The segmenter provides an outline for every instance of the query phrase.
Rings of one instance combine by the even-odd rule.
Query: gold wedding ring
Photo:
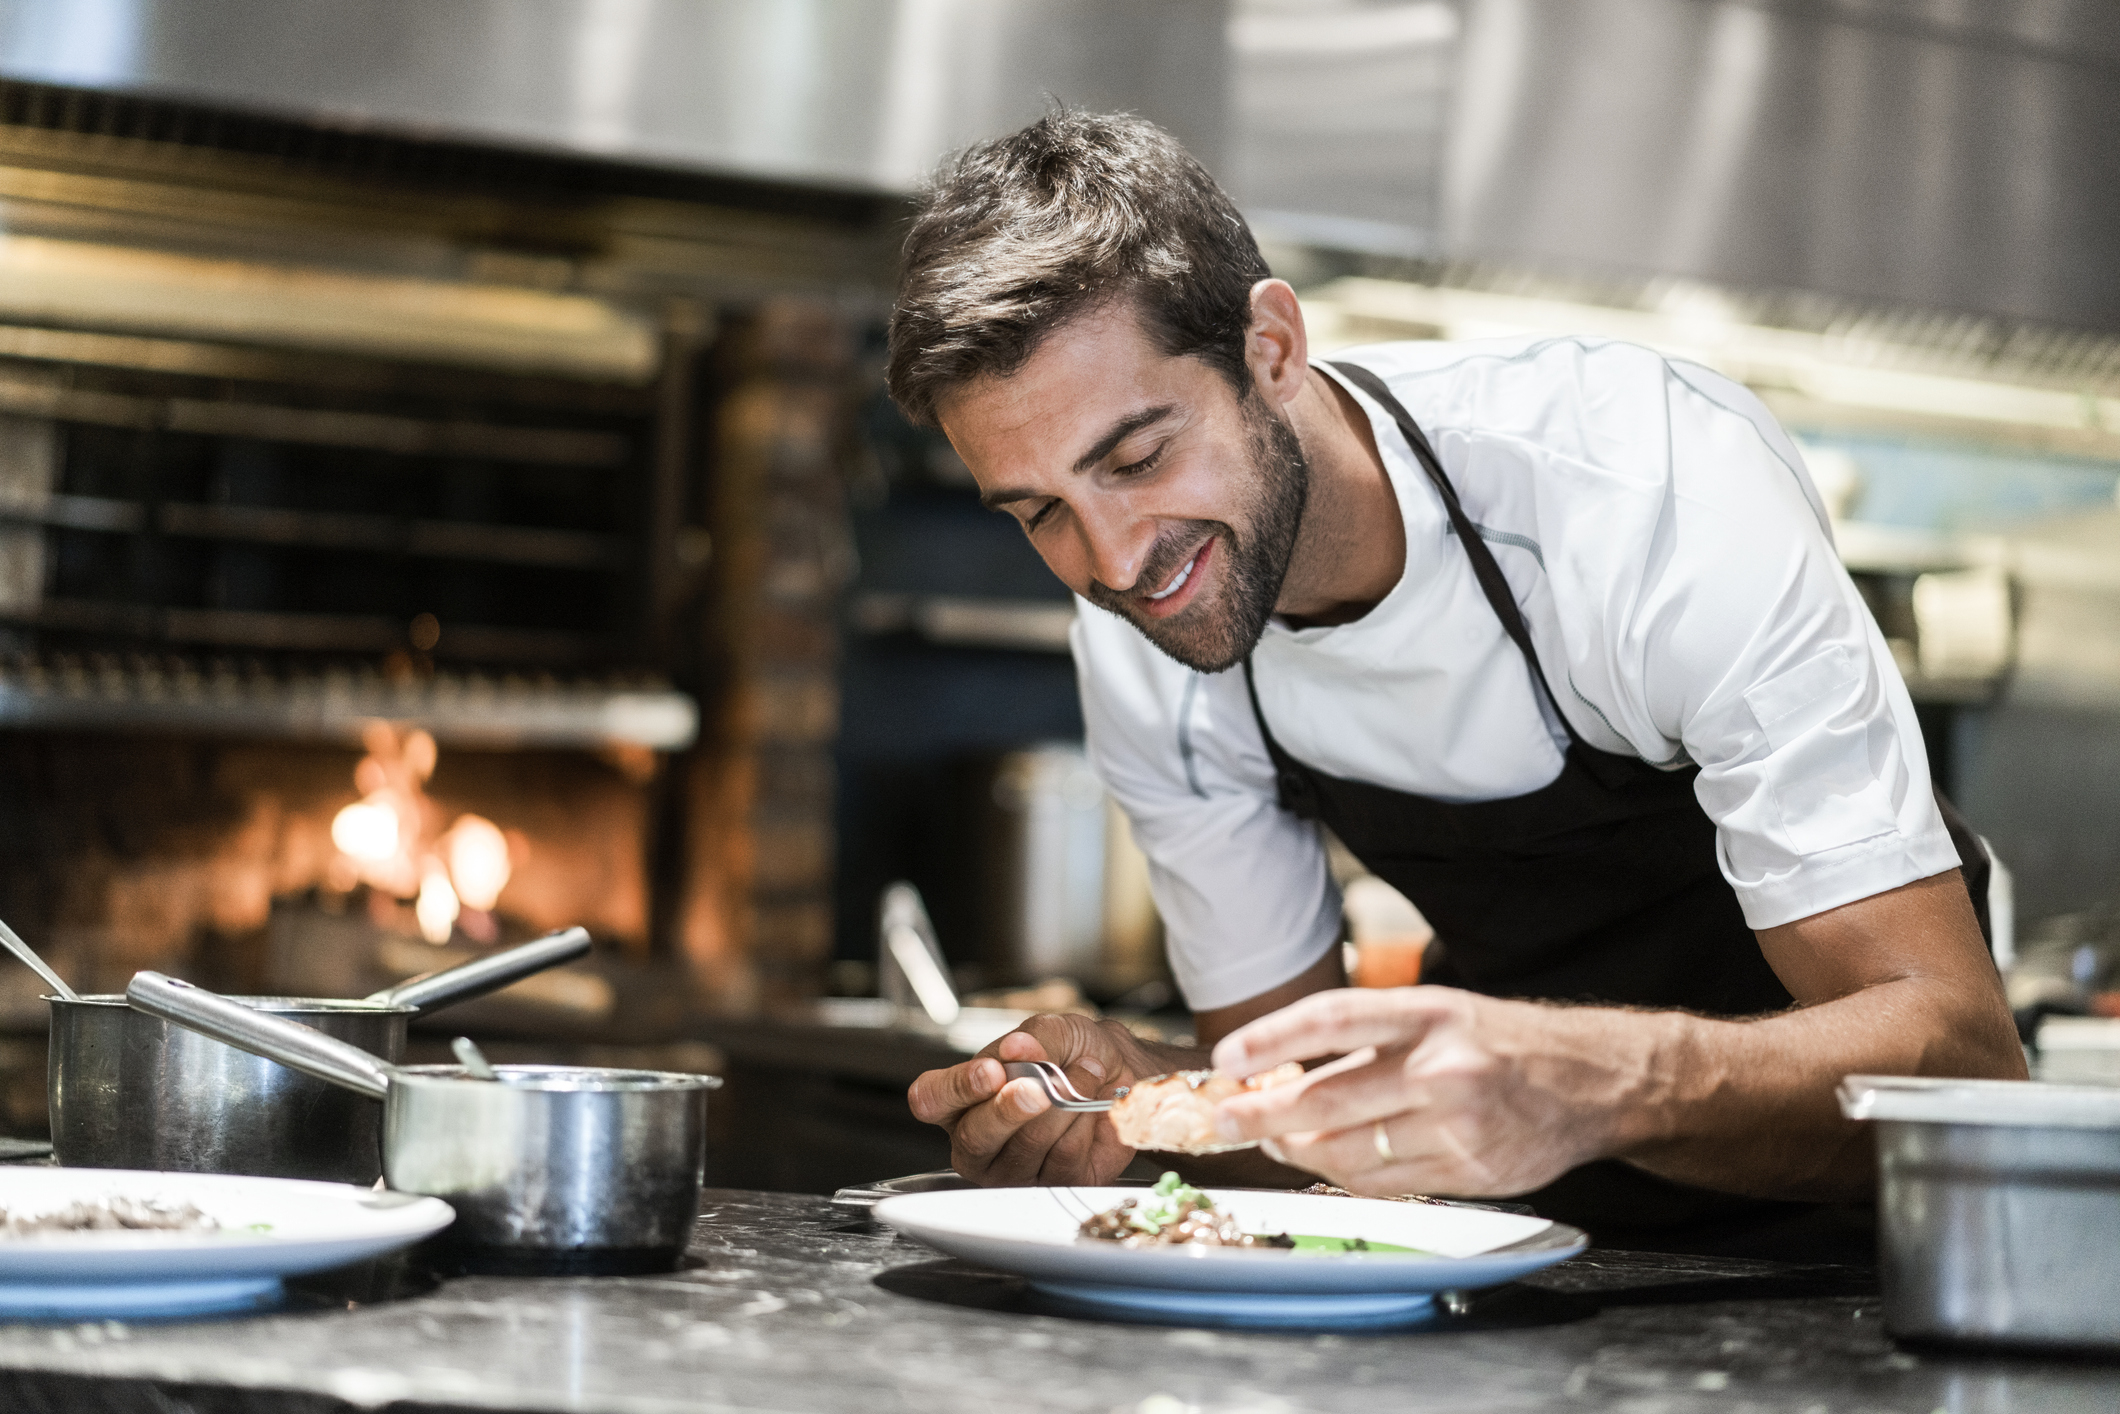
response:
[[[1396,1164],[1398,1161],[1390,1143],[1384,1120],[1380,1119],[1373,1122],[1372,1133],[1374,1148],[1382,1164],[1388,1166]]]

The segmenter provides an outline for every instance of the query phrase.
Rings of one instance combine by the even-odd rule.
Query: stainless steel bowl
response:
[[[469,1080],[457,1066],[400,1067],[391,1073],[384,1125],[384,1169],[390,1188],[444,1198],[457,1211],[457,1221],[442,1240],[470,1266],[486,1271],[611,1273],[668,1270],[682,1252],[699,1207],[703,1179],[707,1094],[722,1082],[712,1076],[563,1066],[500,1065],[498,1083]]]
[[[122,996],[46,997],[51,1009],[48,1090],[55,1156],[63,1166],[248,1174],[370,1184],[381,1174],[381,1106],[375,1098],[351,1092],[135,1010]],[[256,1011],[308,1026],[390,1063],[401,1059],[412,1018],[474,997],[589,952],[591,939],[576,927],[406,981],[359,1001],[255,996],[238,999]]]
[[[1839,1089],[1844,1114],[1876,1123],[1879,1170],[1880,1257],[1886,1327],[1901,1338],[2009,1346],[2120,1349],[2120,1146],[2120,1090],[2035,1083],[1852,1076]]]
[[[135,1011],[120,995],[50,999],[49,1101],[55,1157],[68,1166],[220,1173],[370,1183],[381,1173],[380,1129],[383,1107],[376,1101]],[[401,1057],[414,1008],[357,1001],[256,997],[239,999],[258,1011],[308,1026],[393,1063]]]
[[[455,1066],[398,1067],[321,1033],[151,972],[141,972],[128,988],[128,1001],[142,1012],[384,1103],[383,1169],[390,1188],[443,1198],[456,1210],[456,1223],[437,1240],[460,1269],[533,1273],[612,1273],[666,1270],[678,1263],[698,1209],[703,1178],[707,1093],[722,1083],[713,1076],[568,1066],[500,1066],[494,1079],[476,1078]]]

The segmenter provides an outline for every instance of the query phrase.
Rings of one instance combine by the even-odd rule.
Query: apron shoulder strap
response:
[[[1314,820],[1319,819],[1320,807],[1316,786],[1299,764],[1279,743],[1265,717],[1257,694],[1252,659],[1248,654],[1243,664],[1246,689],[1253,716],[1275,773],[1276,796],[1278,805],[1301,819]]]
[[[1561,707],[1545,675],[1523,615],[1495,558],[1464,510],[1455,489],[1423,431],[1379,376],[1358,364],[1328,360],[1329,365],[1365,392],[1390,414],[1440,498],[1448,518],[1469,559],[1478,584],[1503,627],[1525,658],[1534,681],[1573,745],[1595,755],[1599,755],[1583,741]]]

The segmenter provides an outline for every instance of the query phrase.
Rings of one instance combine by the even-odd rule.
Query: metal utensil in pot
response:
[[[141,972],[127,989],[133,1007],[384,1103],[383,1172],[391,1189],[445,1198],[457,1212],[457,1223],[443,1236],[458,1265],[471,1269],[555,1273],[607,1273],[667,1270],[677,1262],[697,1212],[703,1176],[707,1092],[722,1084],[713,1076],[571,1066],[497,1065],[498,1082],[471,1078],[457,1066],[398,1067],[314,1030],[152,972]]]
[[[4,922],[0,920],[0,945],[31,969],[52,988],[57,996],[67,1000],[79,1000],[79,996],[62,977]]]
[[[1886,1327],[1897,1337],[1990,1345],[2120,1349],[2120,1268],[2107,1255],[2120,1249],[2120,1089],[2017,1082],[1850,1075],[1837,1091],[1844,1114],[1876,1124],[1879,1173],[1880,1257]]]
[[[70,1000],[47,996],[51,1009],[48,1093],[55,1157],[68,1166],[227,1173],[371,1184],[381,1173],[381,1107],[373,1101],[135,1010],[123,996],[97,995]],[[445,970],[416,977],[359,1000],[259,997],[242,999],[251,1009],[300,1023],[390,1062],[401,1058],[411,1018],[488,992],[589,952],[588,932],[572,928]]]

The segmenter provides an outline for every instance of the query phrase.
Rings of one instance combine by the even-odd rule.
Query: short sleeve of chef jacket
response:
[[[1797,449],[1751,393],[1713,372],[1617,341],[1560,339],[1378,345],[1334,354],[1377,371],[1420,422],[1509,582],[1566,719],[1589,745],[1675,770],[1696,764],[1695,796],[1717,828],[1718,863],[1753,929],[1770,928],[1931,876],[1959,864],[1934,801],[1914,710],[1887,647],[1842,565]],[[1270,764],[1237,669],[1207,676],[1175,664],[1120,618],[1081,602],[1073,636],[1092,764],[1128,815],[1146,856],[1176,978],[1195,1010],[1235,1005],[1299,975],[1337,943],[1340,907],[1316,828],[1278,809]],[[1497,653],[1493,612],[1475,594],[1424,600],[1405,583],[1359,625],[1366,644],[1399,644],[1412,657],[1456,636],[1490,645],[1463,673],[1409,671],[1399,700],[1390,656],[1353,678],[1331,631],[1271,630],[1258,656],[1278,687],[1269,711],[1284,750],[1334,774],[1455,801],[1515,796],[1551,781],[1567,742],[1513,651]],[[1469,574],[1435,497],[1382,411],[1361,394],[1408,524],[1407,576]],[[1549,729],[1495,738],[1512,694]],[[1371,624],[1415,605],[1428,617]]]

